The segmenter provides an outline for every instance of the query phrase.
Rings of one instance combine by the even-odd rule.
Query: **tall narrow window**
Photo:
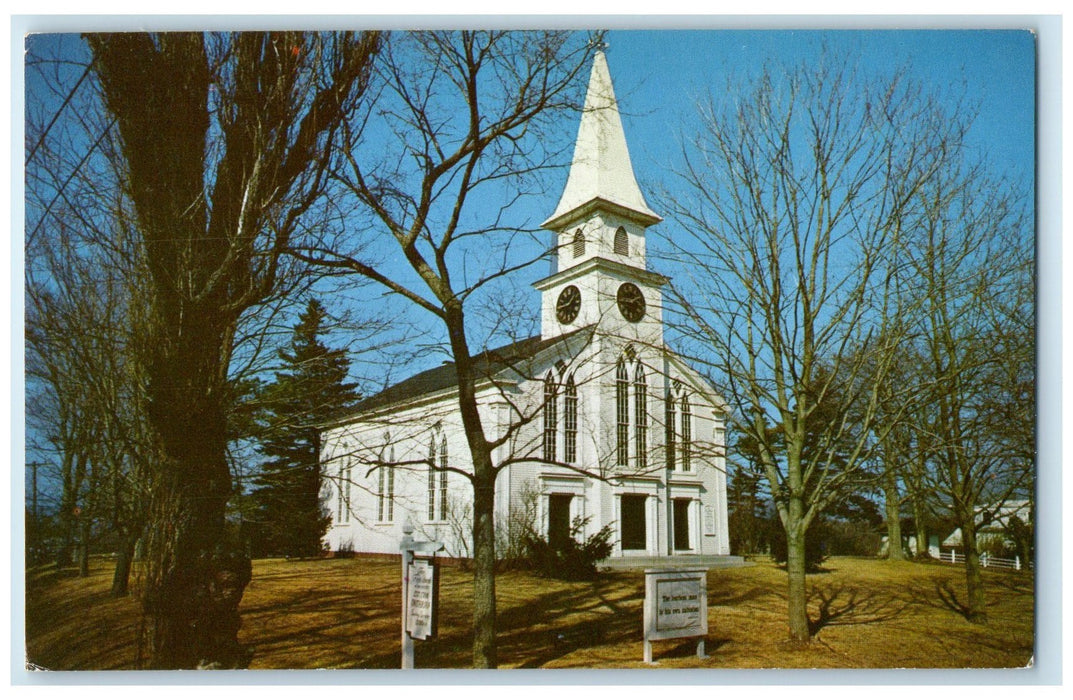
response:
[[[616,372],[616,415],[617,419],[616,464],[620,466],[628,466],[629,416],[628,392],[629,384],[625,361],[619,360]]]
[[[378,468],[378,478],[379,480],[377,492],[378,507],[377,518],[378,521],[383,521],[385,512],[385,499],[386,491],[385,487],[387,467],[382,464]]]
[[[335,522],[337,524],[342,522],[343,506],[343,481],[344,463],[340,460],[339,467],[338,481],[336,485],[336,496],[337,500]]]
[[[628,236],[626,231],[623,227],[619,227],[615,233],[613,247],[614,254],[629,255],[628,244]]]
[[[570,375],[565,386],[564,409],[564,461],[571,464],[575,462],[577,457],[578,400],[577,389],[573,375]]]
[[[677,468],[676,461],[676,413],[675,400],[672,394],[668,394],[666,401],[666,446],[668,467],[672,472]]]
[[[642,469],[647,468],[647,433],[648,423],[647,400],[647,387],[645,375],[642,364],[638,362],[636,368],[634,380],[634,393],[635,405],[634,409],[637,468]]]
[[[427,519],[433,522],[436,518],[436,475],[437,451],[436,436],[434,435],[430,438],[429,456],[427,505]]]
[[[446,434],[441,439],[439,458],[440,462],[439,489],[439,520],[445,520],[447,516],[446,509],[448,490],[448,454]]]
[[[377,521],[386,522],[393,520],[394,478],[394,447],[389,448],[390,440],[390,433],[384,433],[384,447],[380,450],[378,470],[377,509]]]
[[[681,403],[681,462],[683,471],[691,471],[691,454],[692,420],[691,409],[688,396],[683,395]]]
[[[578,228],[573,237],[573,257],[578,258],[585,255],[585,239],[582,231]]]
[[[556,389],[556,385],[553,373],[549,372],[546,378],[544,386],[544,431],[543,452],[544,460],[551,462],[555,461],[557,456],[557,435],[558,425]]]
[[[337,490],[337,510],[336,523],[344,523],[348,521],[348,512],[347,505],[350,462],[348,457],[347,459],[340,461]]]
[[[393,521],[394,517],[395,476],[395,453],[394,446],[390,447],[389,464],[387,470],[386,521]]]
[[[351,518],[352,473],[353,467],[352,461],[348,458],[346,464],[343,488],[345,494],[343,508],[343,522],[349,522]]]

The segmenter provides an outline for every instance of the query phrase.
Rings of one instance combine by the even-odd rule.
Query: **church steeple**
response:
[[[603,336],[636,341],[654,348],[662,344],[662,287],[668,279],[646,269],[646,227],[663,220],[648,207],[635,178],[605,56],[599,51],[595,57],[567,184],[554,213],[543,225],[555,233],[555,272],[533,285],[542,293],[542,338],[556,337],[585,326],[596,325]]]
[[[663,220],[649,208],[637,184],[631,162],[605,55],[601,50],[595,55],[573,157],[566,185],[555,211],[542,226],[555,230],[572,223],[601,205],[617,214],[636,221],[643,227]]]

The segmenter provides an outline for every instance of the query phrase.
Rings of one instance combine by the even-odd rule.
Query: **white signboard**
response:
[[[424,640],[436,634],[435,626],[436,586],[436,571],[433,562],[418,558],[409,564],[407,576],[407,611],[406,630],[411,638]]]
[[[701,637],[698,646],[698,656],[703,656],[703,638],[708,632],[707,593],[707,569],[679,569],[659,570],[649,569],[644,572],[646,578],[644,612],[644,661],[651,662],[651,641],[687,637]]]

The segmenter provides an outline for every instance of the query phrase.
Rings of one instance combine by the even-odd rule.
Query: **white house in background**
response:
[[[610,524],[614,533],[614,557],[729,554],[726,493],[724,404],[710,385],[664,345],[661,289],[668,279],[646,268],[646,229],[662,219],[649,209],[635,179],[605,57],[595,57],[570,172],[558,206],[543,226],[557,235],[557,270],[534,285],[541,295],[541,334],[478,355],[477,362],[484,379],[477,387],[481,414],[488,437],[510,436],[494,455],[500,470],[496,487],[496,525],[504,533],[509,523],[522,521],[552,539],[564,536],[578,517],[584,522],[584,536]],[[458,410],[454,365],[446,364],[416,375],[362,402],[353,415],[325,428],[322,437],[323,492],[333,517],[325,542],[334,551],[397,553],[404,523],[411,522],[418,536],[445,542],[448,556],[469,556],[472,488],[465,475],[472,468]]]
[[[1007,528],[1010,522],[1015,516],[1028,525],[1031,521],[1031,503],[1027,500],[1011,500],[996,506],[979,507],[974,518],[976,525],[978,549],[994,543],[1013,545],[1007,533]],[[961,528],[956,528],[942,543],[942,547],[950,549],[959,549],[963,548],[962,532]]]

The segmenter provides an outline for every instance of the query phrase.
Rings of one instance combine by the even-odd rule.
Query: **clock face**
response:
[[[623,317],[628,321],[635,323],[639,321],[643,318],[646,307],[644,296],[636,285],[628,282],[620,286],[617,293],[617,301],[618,307]]]
[[[563,324],[569,323],[576,319],[580,308],[581,300],[581,295],[579,289],[575,286],[571,285],[563,289],[558,298],[556,306],[556,315],[559,322]]]

